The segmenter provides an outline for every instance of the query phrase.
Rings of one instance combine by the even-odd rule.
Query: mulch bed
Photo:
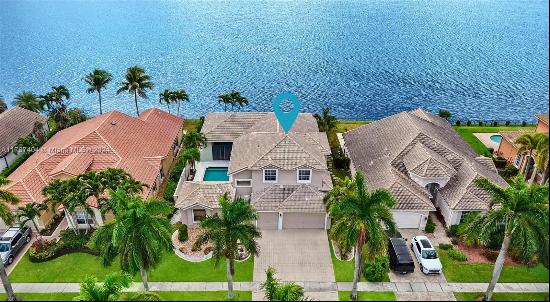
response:
[[[464,253],[470,263],[486,263],[491,264],[495,262],[487,259],[482,253],[488,248],[480,247],[470,247],[465,245],[461,243],[460,245],[454,246],[455,249],[460,251]],[[505,260],[505,265],[521,265],[509,257],[508,255]]]

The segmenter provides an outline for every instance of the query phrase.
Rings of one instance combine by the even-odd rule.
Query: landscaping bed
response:
[[[65,230],[60,233],[60,238],[57,242],[52,240],[38,239],[30,247],[28,255],[29,261],[34,262],[42,262],[49,261],[67,254],[74,253],[85,253],[93,255],[98,255],[98,252],[89,248],[87,245],[92,233],[87,234],[83,233],[75,234],[73,230]]]
[[[358,301],[397,301],[396,297],[394,292],[371,292],[359,291],[358,294]],[[339,301],[350,301],[350,296],[351,292],[349,291],[338,291]]]
[[[193,247],[194,243],[198,237],[204,233],[203,229],[199,228],[192,228],[187,230],[188,235],[186,240],[182,242],[178,237],[179,237],[180,230],[176,230],[172,236],[172,241],[174,248],[183,254],[185,260],[194,261],[202,261],[206,260],[210,258],[212,249],[212,245],[208,244],[204,245],[201,249],[194,249]]]
[[[205,291],[203,292],[155,292],[161,297],[163,301],[225,301],[227,297],[227,291]],[[23,301],[72,301],[79,293],[16,293],[16,297]],[[234,301],[250,301],[252,298],[252,293],[248,291],[234,291]],[[4,300],[8,299],[4,293],[0,294],[0,299]]]

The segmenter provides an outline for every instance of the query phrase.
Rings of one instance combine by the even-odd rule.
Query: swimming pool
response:
[[[494,134],[496,135],[491,135],[490,138],[492,141],[498,144],[500,144],[501,140],[502,140],[502,136],[499,134]]]
[[[204,181],[229,181],[229,177],[227,173],[229,168],[225,167],[209,167],[205,169],[203,180]]]

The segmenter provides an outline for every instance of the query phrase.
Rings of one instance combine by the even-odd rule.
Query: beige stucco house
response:
[[[201,150],[201,161],[197,165],[197,171],[192,181],[186,181],[184,176],[180,181],[176,190],[175,198],[178,211],[174,217],[174,222],[179,221],[193,227],[205,216],[218,212],[218,197],[226,192],[232,197],[242,197],[250,202],[252,206],[258,213],[257,226],[264,229],[307,228],[327,229],[330,223],[322,200],[325,192],[333,188],[327,165],[327,158],[331,153],[325,133],[319,132],[316,120],[311,114],[300,114],[290,132],[286,135],[279,125],[273,113],[257,112],[248,113],[211,113],[206,116],[202,131],[208,142],[206,147]]]
[[[457,224],[471,211],[486,211],[490,196],[475,185],[474,179],[484,177],[503,187],[507,186],[506,181],[499,176],[491,159],[477,155],[465,141],[461,138],[447,121],[421,109],[412,111],[396,114],[350,131],[343,134],[344,144],[344,151],[352,160],[352,172],[361,171],[365,176],[366,184],[371,191],[380,188],[389,190],[397,202],[393,212],[394,218],[399,228],[424,229],[429,213],[437,211],[443,216],[446,226]]]

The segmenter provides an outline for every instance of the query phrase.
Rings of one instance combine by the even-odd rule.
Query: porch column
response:
[[[283,213],[281,212],[277,213],[279,214],[278,219],[278,230],[282,230],[283,226]]]
[[[96,223],[98,226],[102,226],[104,223],[100,210],[96,208],[91,209],[93,210],[94,216]]]

